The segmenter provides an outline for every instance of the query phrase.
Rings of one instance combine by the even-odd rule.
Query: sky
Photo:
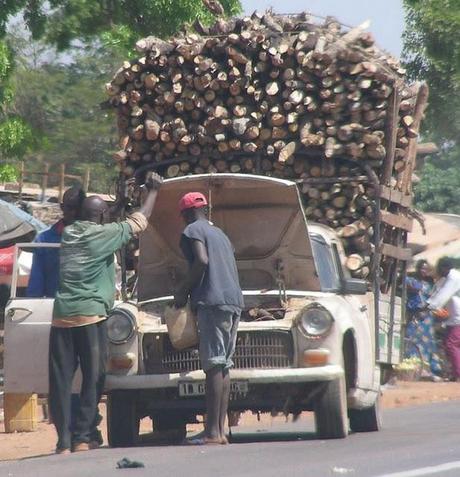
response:
[[[356,26],[368,19],[372,22],[369,30],[373,33],[378,45],[399,58],[402,47],[402,41],[401,37],[404,26],[404,14],[401,0],[386,0],[382,1],[372,0],[241,0],[245,14],[249,14],[256,10],[264,10],[272,6],[276,13],[292,13],[304,11],[323,16],[332,15],[344,24]]]

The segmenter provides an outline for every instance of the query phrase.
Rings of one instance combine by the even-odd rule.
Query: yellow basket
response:
[[[5,393],[4,398],[4,415],[5,433],[21,432],[27,432],[36,431],[38,426],[37,407],[37,394],[27,394]]]

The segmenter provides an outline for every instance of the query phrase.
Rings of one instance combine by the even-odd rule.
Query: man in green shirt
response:
[[[124,245],[135,235],[146,229],[163,179],[152,172],[145,183],[148,193],[140,210],[119,223],[107,223],[109,216],[109,208],[103,200],[95,196],[85,199],[82,205],[81,218],[63,230],[60,255],[60,283],[54,304],[49,353],[49,399],[50,413],[58,435],[56,452],[60,454],[88,450],[98,445],[90,440],[97,426],[98,405],[104,386],[107,349],[106,326],[105,320],[114,304],[115,280],[114,253]],[[78,364],[81,369],[83,378],[80,394],[80,403],[73,420],[74,426],[70,431],[71,413],[71,391],[73,378]]]

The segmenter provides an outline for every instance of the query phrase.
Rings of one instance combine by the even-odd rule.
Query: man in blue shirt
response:
[[[27,297],[54,297],[57,291],[59,282],[59,248],[38,248],[34,250],[32,266],[27,291]],[[34,242],[38,243],[60,243],[64,227],[71,224],[77,219],[80,212],[81,205],[86,196],[81,188],[76,186],[67,190],[64,194],[61,209],[64,217],[51,227],[38,235]]]
[[[183,219],[187,225],[182,234],[180,244],[181,249],[190,266],[188,275],[175,296],[176,307],[184,306],[190,296],[191,308],[196,311],[200,339],[199,348],[201,365],[206,376],[206,406],[207,418],[204,432],[186,442],[193,445],[224,444],[228,443],[225,433],[225,419],[227,415],[230,393],[230,378],[229,371],[233,364],[232,358],[235,350],[239,319],[244,305],[242,292],[240,287],[233,245],[223,231],[211,224],[207,218],[207,200],[201,192],[190,192],[182,197],[179,206]]]

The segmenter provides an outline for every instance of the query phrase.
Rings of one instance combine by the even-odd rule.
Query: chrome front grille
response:
[[[236,349],[233,359],[236,369],[262,369],[285,368],[293,365],[293,346],[291,333],[286,331],[245,331],[238,333]],[[179,351],[174,349],[167,334],[146,334],[143,339],[143,346],[145,373],[150,374],[174,373],[201,370],[198,349],[190,349]]]
[[[292,337],[290,332],[269,332],[248,332],[238,333],[237,342],[234,358],[235,368],[242,369],[246,369],[255,368],[259,369],[268,368],[282,368],[292,366]]]

